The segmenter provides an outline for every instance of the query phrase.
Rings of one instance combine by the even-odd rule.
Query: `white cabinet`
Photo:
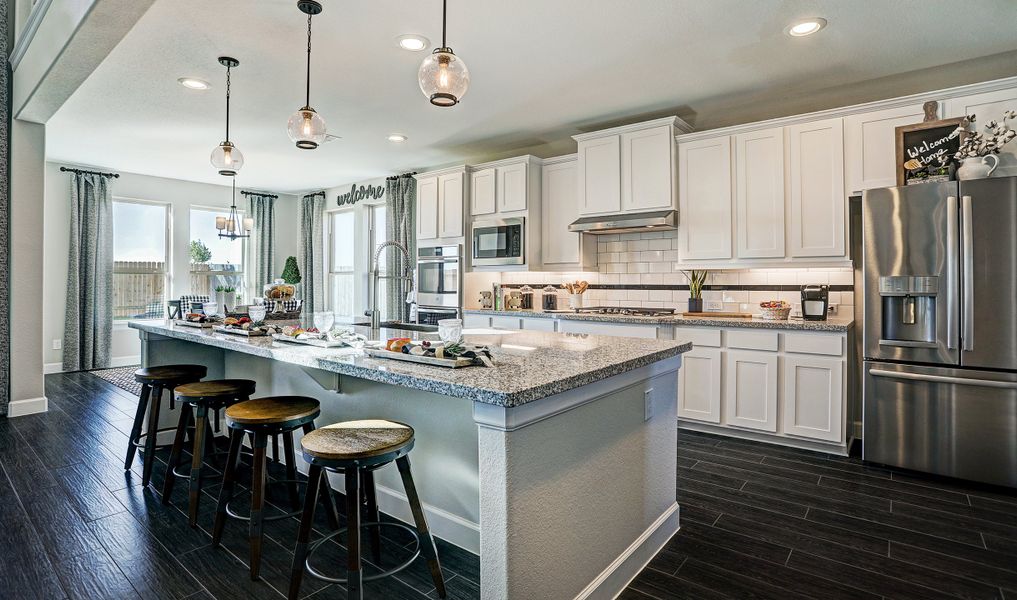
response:
[[[438,180],[439,192],[438,204],[439,210],[439,238],[449,238],[462,237],[464,233],[464,172],[458,172],[439,176]]]
[[[463,317],[463,325],[464,329],[486,329],[491,327],[491,318],[489,315],[475,314],[465,314]]]
[[[620,135],[580,141],[578,145],[578,176],[577,180],[581,215],[590,215],[616,213],[621,211],[620,172]]]
[[[844,442],[843,404],[845,399],[843,381],[845,365],[843,359],[789,354],[784,357],[783,421],[783,429],[786,434],[833,442]]]
[[[498,209],[499,213],[522,211],[527,210],[528,183],[527,170],[528,166],[526,161],[496,168],[497,176],[497,191]]]
[[[556,331],[555,320],[550,318],[537,317],[521,318],[521,329],[526,330],[552,332]]]
[[[736,234],[737,254],[738,258],[780,258],[785,256],[785,222],[784,129],[779,127],[734,136],[735,145],[736,185]]]
[[[845,257],[846,211],[847,207],[844,184],[843,123],[839,118],[787,126],[789,152],[790,240],[790,256],[795,257]]]
[[[777,432],[778,383],[778,358],[775,352],[744,350],[727,350],[724,359],[725,384],[724,399],[725,423],[729,425],[771,432]]]
[[[679,418],[693,419],[713,423],[721,423],[721,377],[722,353],[719,348],[705,348],[697,347],[682,355],[682,365],[679,371],[679,382],[678,413]]]
[[[493,214],[497,211],[496,200],[496,169],[492,168],[487,168],[474,171],[471,175],[471,215],[481,215]]]
[[[417,180],[417,240],[434,239],[438,237],[438,177],[424,177]]]
[[[569,155],[545,160],[541,180],[542,224],[541,251],[541,261],[547,270],[585,270],[595,268],[597,264],[597,241],[596,236],[570,232],[567,227],[579,217],[579,197],[577,187],[577,155]]]
[[[621,150],[621,211],[626,212],[639,212],[651,210],[671,209],[675,208],[675,192],[674,181],[675,173],[673,128],[669,124],[632,132],[625,133],[620,136]]]
[[[658,339],[658,327],[653,325],[645,325],[621,323],[610,323],[562,319],[559,323],[560,331],[567,333],[590,334],[623,337]]]
[[[923,122],[924,112],[922,103],[865,113],[846,116],[844,120],[844,136],[846,191],[848,195],[854,195],[868,189],[897,186],[895,127]]]
[[[979,131],[984,131],[984,126],[991,120],[1001,121],[1003,112],[1007,110],[1017,110],[1017,88],[1011,88],[950,99],[946,101],[946,118],[976,115],[975,125]],[[1017,176],[1017,141],[1011,141],[998,156],[999,160],[999,166],[992,176]]]
[[[464,237],[465,227],[465,212],[467,167],[458,167],[437,172],[427,173],[415,176],[417,180],[417,241],[445,240],[460,239]]]
[[[491,321],[491,326],[498,329],[517,330],[521,330],[520,317],[498,315],[494,315],[490,317]]]
[[[679,144],[679,232],[680,256],[682,260],[717,259],[727,259],[732,257],[732,244],[731,149],[729,136],[714,138]]]

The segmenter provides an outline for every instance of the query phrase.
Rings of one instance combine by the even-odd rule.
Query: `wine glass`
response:
[[[317,312],[313,313],[313,323],[315,328],[322,333],[327,333],[332,330],[335,320],[333,312],[330,311],[326,312]]]
[[[445,343],[453,343],[459,341],[462,337],[463,327],[463,323],[461,319],[443,319],[438,321],[438,334],[440,339]]]
[[[248,313],[249,317],[253,322],[257,323],[263,321],[265,318],[267,311],[266,307],[263,305],[253,305],[248,307]]]
[[[218,303],[214,302],[207,302],[202,304],[202,309],[205,315],[209,317],[217,316],[218,312]]]

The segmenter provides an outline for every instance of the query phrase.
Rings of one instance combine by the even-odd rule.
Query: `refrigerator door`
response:
[[[1008,373],[906,365],[865,361],[863,385],[863,460],[971,480],[1017,488],[1017,373]]]
[[[1017,178],[1008,176],[960,182],[961,210],[961,365],[974,368],[1017,370],[1017,236]]]
[[[862,202],[862,301],[864,308],[863,351],[866,358],[956,366],[959,362],[958,254],[959,250],[957,182],[943,182],[865,191]]]

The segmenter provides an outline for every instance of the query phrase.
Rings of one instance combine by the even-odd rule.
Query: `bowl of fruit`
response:
[[[791,309],[791,306],[788,302],[780,300],[772,300],[760,303],[760,313],[759,318],[763,320],[788,320]]]

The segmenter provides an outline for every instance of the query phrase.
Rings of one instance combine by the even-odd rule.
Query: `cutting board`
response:
[[[749,313],[704,311],[705,312],[683,312],[680,314],[684,317],[698,318],[703,317],[728,318],[744,318],[751,319],[753,315]]]

